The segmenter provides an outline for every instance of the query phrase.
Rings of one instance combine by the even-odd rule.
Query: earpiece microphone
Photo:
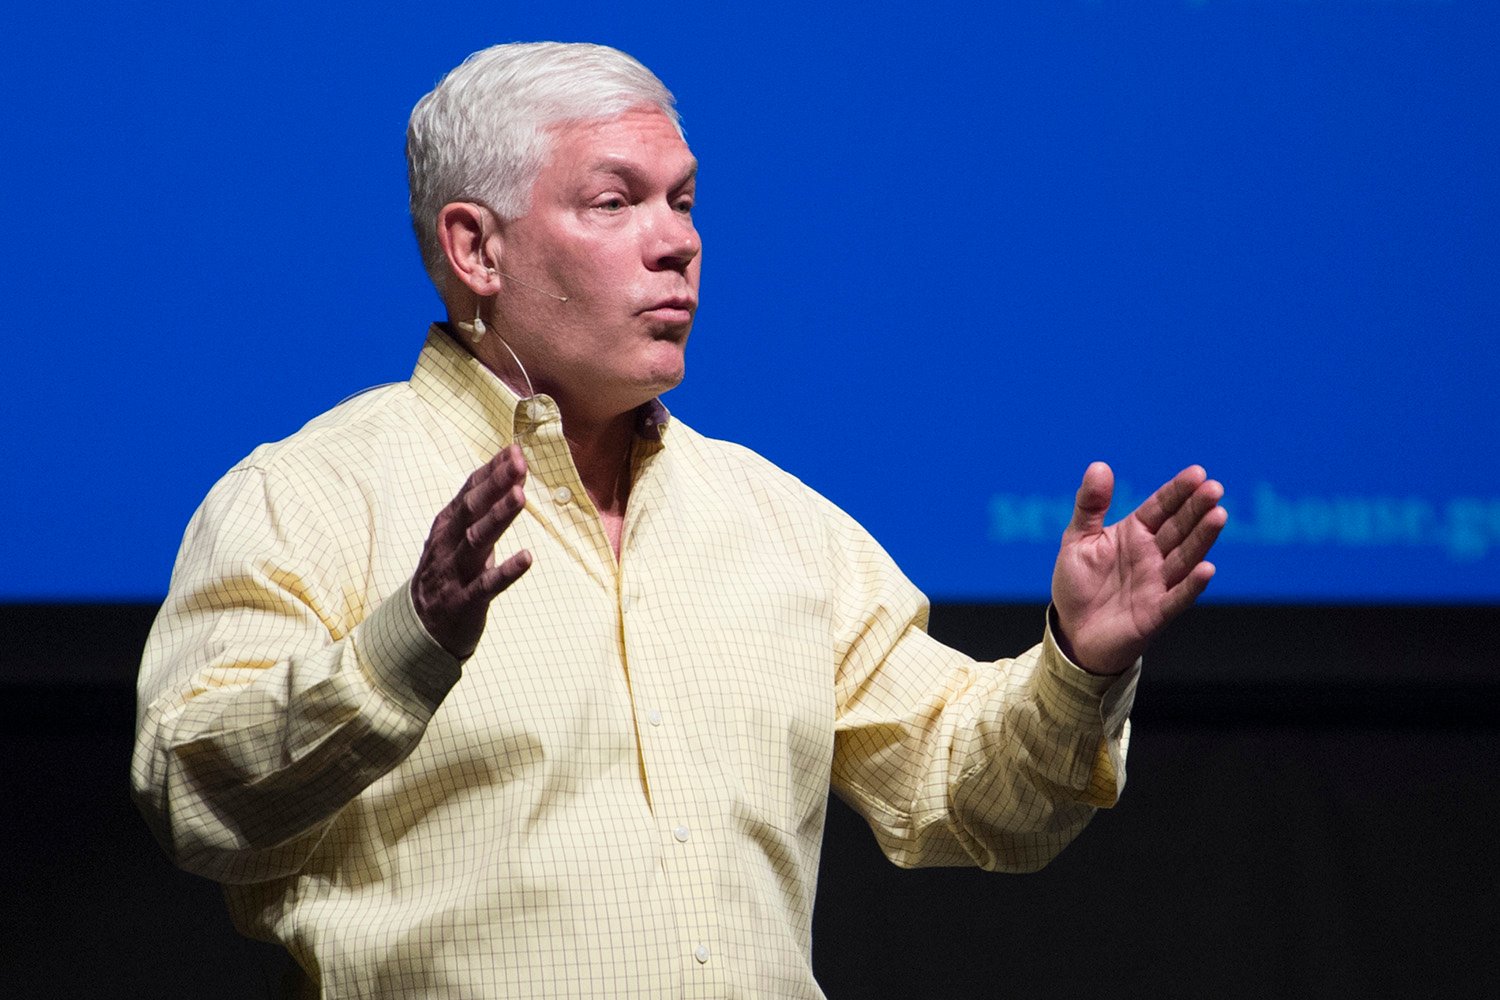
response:
[[[569,297],[555,294],[528,283],[505,272],[501,272],[493,267],[488,267],[487,270],[491,273],[496,273],[522,286],[554,299],[563,303],[570,301]]]

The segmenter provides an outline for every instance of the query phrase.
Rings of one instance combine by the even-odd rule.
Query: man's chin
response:
[[[659,339],[652,345],[651,354],[647,363],[648,371],[645,382],[654,388],[654,394],[658,395],[675,387],[683,381],[685,374],[685,345],[686,333],[684,329],[681,340]]]
[[[650,383],[651,398],[662,395],[681,384],[685,376],[685,368],[680,364],[670,372],[663,372]]]

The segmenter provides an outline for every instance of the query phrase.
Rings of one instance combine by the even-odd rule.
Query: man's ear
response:
[[[484,205],[468,202],[454,202],[444,205],[438,212],[436,232],[438,240],[454,277],[476,295],[486,297],[496,294],[501,286],[497,270],[500,238],[493,214]]]

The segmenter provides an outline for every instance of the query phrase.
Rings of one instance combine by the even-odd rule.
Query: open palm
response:
[[[1112,675],[1130,667],[1164,626],[1193,603],[1214,575],[1214,565],[1204,560],[1228,517],[1220,502],[1224,489],[1197,465],[1179,472],[1127,517],[1107,527],[1103,523],[1113,492],[1113,473],[1104,462],[1094,462],[1086,471],[1070,524],[1065,531],[1053,575],[1052,596],[1059,627],[1058,641],[1074,662],[1093,672]]]

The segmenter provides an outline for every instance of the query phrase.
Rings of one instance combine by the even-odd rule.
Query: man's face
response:
[[[554,396],[565,411],[589,420],[608,420],[677,385],[683,378],[685,345],[697,306],[701,245],[691,215],[695,191],[696,161],[669,118],[658,109],[641,107],[612,120],[568,123],[555,131],[551,157],[534,184],[530,211],[500,228],[499,271],[510,278],[495,305],[501,329],[526,361],[537,390]],[[564,303],[540,290],[568,297]]]

